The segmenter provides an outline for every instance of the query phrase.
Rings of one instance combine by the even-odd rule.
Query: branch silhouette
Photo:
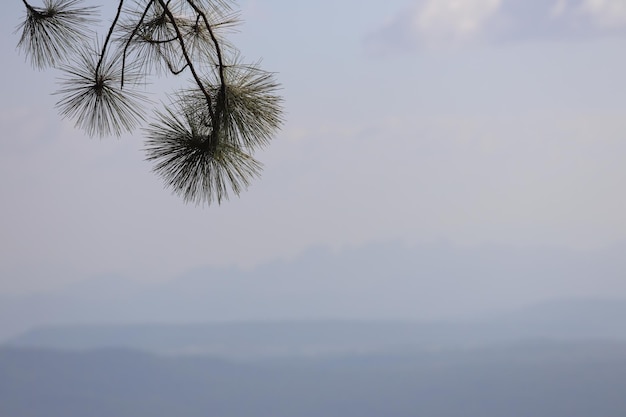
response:
[[[153,171],[162,178],[166,186],[185,200],[197,204],[220,203],[232,194],[239,196],[261,172],[262,164],[253,157],[254,152],[268,145],[283,123],[282,98],[279,94],[280,86],[273,73],[262,70],[258,63],[244,63],[238,51],[227,39],[227,32],[240,22],[231,0],[119,0],[115,15],[101,43],[101,34],[93,30],[99,20],[99,7],[85,6],[81,0],[44,0],[41,8],[22,0],[27,14],[17,29],[21,34],[17,47],[37,70],[53,68],[61,72],[57,106],[62,117],[71,119],[90,136],[119,136],[142,127],[146,138],[145,147],[146,159],[154,164]],[[160,110],[145,94],[150,78],[168,75],[179,77],[188,75],[191,83],[169,94],[169,100]],[[152,118],[147,117],[148,109],[153,112]]]

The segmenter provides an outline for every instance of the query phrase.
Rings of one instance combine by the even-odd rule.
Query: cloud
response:
[[[462,39],[477,35],[488,21],[498,10],[501,5],[501,0],[429,0],[423,6],[416,9],[414,13],[413,31],[418,34],[430,37],[448,39]]]
[[[585,0],[582,5],[581,9],[592,17],[595,23],[601,27],[606,28],[622,28],[626,26],[626,0]]]
[[[366,38],[366,44],[371,50],[380,53],[411,49],[455,46],[476,43],[486,43],[491,44],[535,40],[576,40],[593,38],[601,36],[626,34],[626,0],[414,0],[412,5],[389,19]]]

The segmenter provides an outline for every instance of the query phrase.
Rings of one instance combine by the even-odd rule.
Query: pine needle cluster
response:
[[[43,7],[36,7],[23,0],[27,14],[17,30],[22,34],[17,46],[37,69],[55,68],[61,71],[58,108],[62,116],[71,119],[90,136],[119,136],[143,126],[146,137],[146,158],[154,164],[154,170],[172,190],[186,201],[198,204],[220,203],[232,193],[239,195],[260,173],[262,166],[253,156],[254,152],[268,145],[282,123],[282,99],[278,94],[280,87],[272,73],[262,70],[258,64],[244,64],[234,46],[228,42],[227,36],[240,21],[231,0],[119,0],[116,13],[108,30],[102,37],[92,30],[98,20],[97,8],[84,6],[80,0],[44,0]],[[190,77],[188,86],[172,93],[169,101],[162,110],[156,109],[150,122],[145,114],[153,104],[145,95],[147,77],[167,74]]]

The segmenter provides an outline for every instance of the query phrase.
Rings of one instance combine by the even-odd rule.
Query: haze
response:
[[[219,305],[230,306],[226,314],[215,308],[184,316],[185,320],[323,317],[409,318],[459,316],[491,309],[495,311],[553,298],[626,296],[622,255],[626,238],[626,140],[626,83],[626,6],[624,1],[466,0],[300,2],[269,0],[241,2],[245,22],[235,40],[249,59],[263,58],[263,67],[276,72],[285,89],[286,124],[271,146],[257,157],[265,163],[264,175],[245,193],[219,206],[194,207],[169,194],[143,157],[141,132],[118,139],[91,140],[58,117],[54,108],[55,72],[35,72],[14,49],[18,38],[12,32],[23,14],[21,2],[10,2],[2,15],[2,73],[0,165],[0,295],[25,319],[20,327],[4,328],[5,336],[48,321],[75,321],[83,314],[28,317],[36,306],[22,301],[70,293],[78,285],[93,299],[106,300],[101,288],[122,294],[127,286],[171,285],[184,292],[184,278],[199,270],[233,270],[241,278],[225,284],[208,280],[202,287],[208,300],[213,292],[223,294]],[[330,313],[314,301],[303,310],[289,296],[263,298],[270,293],[289,293],[285,288],[312,289],[310,301],[335,296]],[[323,272],[345,263],[347,274],[331,270],[342,279],[317,285],[311,270]],[[292,274],[282,280],[269,278],[262,272],[277,264],[295,265]],[[256,296],[273,301],[273,310],[253,307]],[[385,295],[384,309],[368,302],[383,290]],[[311,247],[329,255],[307,263]],[[124,321],[124,317],[102,315],[99,320]],[[361,301],[351,304],[352,292],[360,293]],[[114,11],[105,6],[101,13],[108,17]],[[133,318],[147,321],[148,313]],[[164,313],[158,319],[178,318]]]

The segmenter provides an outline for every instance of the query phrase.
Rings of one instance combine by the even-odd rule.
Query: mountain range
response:
[[[337,250],[314,248],[293,259],[277,260],[246,269],[237,267],[210,267],[191,270],[165,282],[155,282],[146,277],[130,277],[111,275],[91,278],[51,290],[0,296],[0,343],[36,327],[51,325],[106,324],[171,324],[276,321],[326,321],[330,320],[357,321],[462,321],[494,315],[499,316],[523,308],[526,314],[542,315],[540,305],[557,300],[587,299],[604,300],[626,299],[626,261],[624,245],[593,252],[580,252],[550,248],[527,248],[496,246],[462,247],[444,244],[412,245],[391,242]]]

